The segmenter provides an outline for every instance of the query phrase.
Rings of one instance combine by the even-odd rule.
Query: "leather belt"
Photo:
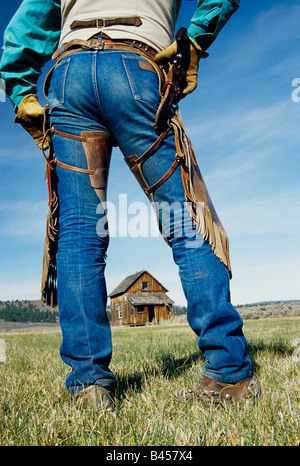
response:
[[[158,51],[154,49],[146,44],[138,41],[132,40],[116,40],[116,41],[105,39],[100,37],[87,40],[75,39],[64,44],[55,51],[52,57],[54,59],[56,59],[66,52],[76,51],[82,49],[91,50],[89,49],[98,50],[115,49],[120,50],[124,50],[128,51],[129,48],[137,49],[149,55],[153,59],[158,52]]]
[[[118,25],[133,26],[138,27],[142,25],[142,20],[138,17],[127,17],[123,18],[107,19],[99,18],[91,20],[76,20],[72,22],[70,26],[71,30],[86,28],[100,28]]]

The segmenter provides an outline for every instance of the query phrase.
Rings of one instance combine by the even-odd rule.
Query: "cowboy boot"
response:
[[[111,412],[114,411],[115,405],[114,396],[112,392],[108,389],[99,385],[90,385],[75,395],[76,402],[82,402],[85,406],[94,410],[95,411]]]
[[[236,403],[240,403],[252,398],[254,399],[262,395],[262,390],[259,381],[254,373],[252,377],[248,377],[238,382],[233,384],[218,382],[205,376],[204,375],[199,387],[194,391],[189,389],[186,398],[195,397],[203,401],[210,401],[221,404],[225,402]]]

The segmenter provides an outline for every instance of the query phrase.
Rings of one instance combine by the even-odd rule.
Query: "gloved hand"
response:
[[[183,97],[195,90],[197,86],[198,69],[199,65],[200,58],[205,58],[209,55],[202,50],[202,49],[193,39],[189,37],[190,45],[190,59],[185,79],[187,84],[182,93]],[[175,40],[171,45],[155,56],[155,61],[159,64],[163,65],[167,63],[171,64],[177,53],[177,43]]]
[[[49,146],[47,140],[44,140],[43,128],[44,124],[45,112],[48,106],[42,107],[39,103],[36,94],[30,94],[23,98],[19,105],[15,120],[16,123],[20,123],[23,127],[32,137],[40,149],[46,150]]]

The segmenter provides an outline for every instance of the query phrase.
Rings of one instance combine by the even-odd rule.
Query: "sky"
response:
[[[200,61],[197,90],[182,101],[181,112],[187,134],[191,139],[203,177],[218,214],[229,236],[233,277],[231,281],[231,298],[234,305],[257,302],[300,299],[300,162],[299,158],[300,70],[300,0],[241,0],[241,7],[232,17],[209,49],[209,58]],[[44,177],[45,163],[40,151],[27,133],[15,122],[11,102],[0,94],[0,300],[27,299],[40,299],[40,290],[45,223],[48,208],[47,189]],[[117,148],[113,153],[108,186],[108,202],[125,207],[116,220],[119,227],[113,231],[108,252],[106,274],[108,293],[128,275],[145,268],[168,289],[168,294],[177,305],[185,306],[186,302],[170,249],[159,235],[151,220],[151,211],[144,194],[123,160],[122,154]],[[3,31],[21,1],[2,2],[0,24],[2,44]],[[183,0],[177,27],[187,26],[195,8],[195,0]],[[41,93],[43,74],[39,83],[39,96],[42,104],[46,103]]]

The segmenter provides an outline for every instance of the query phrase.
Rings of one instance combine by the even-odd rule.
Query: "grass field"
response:
[[[105,415],[81,409],[73,403],[64,386],[67,367],[61,362],[58,351],[61,340],[61,332],[3,333],[0,337],[6,343],[6,362],[0,363],[0,445],[27,446],[45,445],[84,446],[95,445],[118,446],[230,446],[234,445],[293,446],[300,444],[300,360],[295,346],[300,346],[295,340],[300,338],[300,318],[268,319],[245,322],[244,330],[249,343],[249,351],[264,389],[264,397],[254,404],[252,400],[245,405],[218,407],[210,404],[204,405],[197,401],[178,402],[175,393],[196,388],[202,376],[204,362],[197,348],[195,335],[186,324],[174,324],[136,328],[112,329],[114,348],[112,367],[117,377],[117,407],[114,414]]]

